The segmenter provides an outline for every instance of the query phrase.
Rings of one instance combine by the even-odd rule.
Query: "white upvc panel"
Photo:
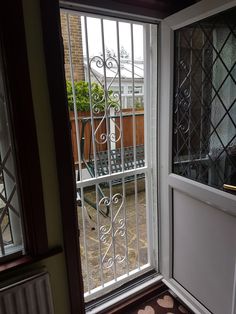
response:
[[[179,12],[168,17],[164,20],[164,23],[167,23],[169,27],[173,30],[176,30],[190,24],[195,22],[206,18],[231,8],[235,6],[236,5],[236,1],[234,0],[203,0]]]
[[[159,63],[160,65],[160,72],[159,76],[160,84],[159,104],[160,102],[159,117],[159,140],[160,144],[159,155],[159,167],[160,177],[159,181],[160,223],[160,270],[164,277],[163,282],[169,286],[195,313],[210,313],[201,303],[174,279],[172,266],[174,262],[173,257],[173,236],[172,232],[173,228],[172,205],[173,200],[172,195],[173,188],[194,198],[202,198],[205,203],[235,216],[235,196],[230,195],[218,190],[200,184],[173,174],[172,173],[172,116],[173,96],[174,40],[174,31],[182,27],[235,6],[236,1],[210,0],[204,0],[173,15],[162,21],[160,25],[160,35],[161,39],[159,43],[160,57]],[[236,283],[234,278],[234,287],[232,291],[232,314],[235,314],[235,287]],[[232,277],[235,277],[234,271],[232,269]],[[219,278],[218,274],[214,274]]]
[[[173,32],[166,22],[163,21],[160,26],[159,55],[159,62],[160,66],[159,79],[160,88],[159,99],[159,175],[159,196],[160,218],[160,245],[161,249],[160,256],[160,271],[165,278],[170,278],[172,269],[172,236],[171,229],[172,231],[171,200],[171,190],[168,184],[168,176],[171,171],[172,149],[172,110],[171,112],[173,97],[172,87],[173,83]]]
[[[235,195],[233,195],[209,186],[189,179],[184,177],[179,176],[175,174],[169,174],[168,180],[169,186],[184,193],[185,194],[190,196],[194,199],[199,199],[206,204],[233,216],[236,216]]]

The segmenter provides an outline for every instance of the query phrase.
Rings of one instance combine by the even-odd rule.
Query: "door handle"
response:
[[[226,191],[227,190],[236,191],[236,186],[234,185],[224,184],[223,187]]]

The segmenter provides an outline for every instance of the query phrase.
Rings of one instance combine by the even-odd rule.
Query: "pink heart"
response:
[[[155,313],[154,309],[150,306],[146,306],[145,309],[142,309],[138,311],[138,314],[155,314]]]
[[[168,295],[165,295],[162,299],[158,299],[157,302],[161,307],[166,308],[173,308],[174,306],[174,301],[172,297]]]

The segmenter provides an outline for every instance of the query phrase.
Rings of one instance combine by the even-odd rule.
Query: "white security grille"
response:
[[[0,261],[7,255],[15,253],[14,252],[22,250],[22,236],[20,215],[15,172],[14,167],[14,162],[12,146],[10,135],[6,101],[1,65],[0,66]]]
[[[68,100],[71,111],[72,135],[72,140],[76,171],[76,182],[79,226],[81,233],[81,251],[85,293],[86,300],[105,292],[151,268],[149,234],[147,228],[149,221],[147,213],[151,212],[151,202],[147,205],[146,198],[147,182],[151,182],[151,172],[145,148],[146,108],[144,108],[144,79],[145,63],[143,51],[143,42],[145,25],[126,21],[122,21],[95,16],[91,17],[68,11],[61,11],[61,17],[65,56],[65,65],[67,84]],[[83,73],[78,72],[78,59],[83,60]]]

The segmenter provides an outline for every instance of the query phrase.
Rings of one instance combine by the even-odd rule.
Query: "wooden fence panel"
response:
[[[131,109],[123,109],[123,113],[128,115],[127,116],[123,115],[123,141],[124,147],[132,147],[133,145],[133,117],[129,114],[133,114],[132,113]],[[136,110],[135,113],[136,134],[136,145],[143,145],[144,143],[144,111],[142,110]],[[121,147],[121,141],[118,141],[116,147],[119,148]],[[118,126],[120,129],[120,119],[116,119],[117,121]],[[118,129],[116,129],[117,137],[118,135]]]
[[[84,132],[84,148],[83,146],[84,152],[84,159],[87,160],[89,159],[89,155],[93,155],[92,132],[91,124],[89,120],[85,125]],[[78,163],[78,154],[76,136],[76,130],[74,112],[70,112],[71,132],[72,147],[75,165],[76,164]],[[82,131],[82,120],[89,119],[90,119],[90,112],[78,112],[78,119],[79,131],[80,139],[81,141]],[[96,133],[96,137],[99,143],[99,138],[104,132],[106,135],[106,124],[104,120]],[[107,149],[107,144],[100,144],[96,143],[96,150],[99,151],[103,151]],[[98,126],[100,121],[101,121],[102,117],[97,117],[94,121],[94,125],[95,131]]]
[[[131,114],[133,112],[129,109],[124,109],[123,112],[124,113],[123,120],[123,135],[124,147],[133,147],[133,118]],[[136,130],[136,145],[144,145],[144,114],[143,110],[136,110],[135,114]],[[89,160],[89,154],[93,156],[92,131],[91,124],[89,120],[85,125],[84,132],[84,156],[85,160]],[[71,136],[73,153],[75,164],[78,164],[78,154],[76,138],[76,130],[74,114],[73,112],[70,112],[71,132]],[[90,119],[90,112],[78,112],[78,121],[80,137],[82,136],[82,119]],[[104,120],[98,130],[96,134],[96,138],[98,142],[101,135],[106,133],[106,121]],[[107,150],[107,144],[100,144],[96,143],[96,152]],[[115,122],[119,128],[115,128],[116,132],[116,137],[119,137],[120,121],[119,115],[115,120]],[[94,124],[95,131],[101,121],[102,117],[95,117]],[[121,148],[121,141],[119,140],[116,144],[116,148]]]

